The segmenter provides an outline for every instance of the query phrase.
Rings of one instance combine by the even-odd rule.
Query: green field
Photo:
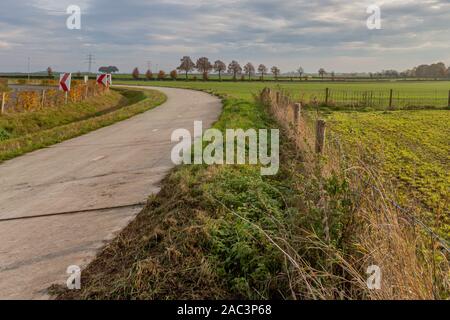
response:
[[[217,82],[192,81],[190,82],[180,81],[116,81],[115,84],[130,84],[143,85],[166,86],[207,90],[229,94],[239,98],[250,99],[261,91],[264,87],[279,88],[287,91],[296,99],[301,99],[309,101],[315,96],[322,101],[324,100],[325,90],[329,87],[331,96],[336,95],[339,99],[344,98],[351,100],[353,94],[361,94],[373,92],[374,100],[381,96],[380,103],[375,106],[380,108],[388,107],[389,93],[393,89],[393,104],[400,100],[399,108],[408,103],[414,106],[424,106],[429,107],[434,106],[440,108],[448,107],[448,102],[450,87],[450,81],[430,81],[416,82],[412,81],[406,82],[401,81],[385,82],[354,82],[350,83],[336,82],[286,82]],[[345,92],[346,96],[342,96]]]
[[[450,192],[450,112],[443,110],[415,110],[409,111],[375,112],[334,112],[329,115],[330,128],[347,145],[347,149],[350,154],[361,144],[367,147],[375,162],[380,163],[380,170],[384,175],[388,182],[393,184],[396,189],[397,200],[405,207],[414,208],[416,212],[426,212],[427,224],[434,227],[445,238],[450,239],[450,218],[449,214]]]

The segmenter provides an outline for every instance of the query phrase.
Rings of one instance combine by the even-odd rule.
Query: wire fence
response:
[[[435,109],[450,108],[450,91],[437,90],[433,91],[421,90],[397,90],[393,89],[383,90],[344,90],[327,88],[323,90],[305,91],[301,91],[299,97],[300,102],[304,105],[323,105],[356,108],[390,109],[394,110],[399,109],[422,109],[426,108]]]

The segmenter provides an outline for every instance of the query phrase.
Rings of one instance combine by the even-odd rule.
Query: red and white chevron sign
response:
[[[105,86],[108,86],[108,79],[107,74],[99,74],[101,75],[97,75],[97,80],[96,80],[98,84],[101,84]]]
[[[108,86],[111,86],[112,84],[112,74],[107,74],[107,82]]]
[[[69,92],[71,87],[71,73],[63,73],[65,74],[60,74],[59,89],[60,91]]]

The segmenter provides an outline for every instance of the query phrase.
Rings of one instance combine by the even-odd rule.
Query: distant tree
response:
[[[220,82],[222,80],[221,76],[222,72],[226,71],[226,67],[225,63],[220,60],[216,60],[214,64],[214,71],[219,73],[219,78]]]
[[[449,70],[444,63],[441,62],[429,65],[421,65],[415,68],[414,71],[414,76],[421,78],[443,78],[449,75]]]
[[[233,60],[229,65],[228,68],[228,72],[233,75],[233,80],[235,80],[237,79],[237,75],[242,73],[242,68],[238,62]]]
[[[212,65],[207,57],[202,57],[198,59],[196,65],[197,70],[203,74],[203,80],[208,80],[208,73],[213,69],[213,65]]]
[[[166,73],[162,70],[160,70],[158,74],[158,80],[164,80],[166,77]]]
[[[324,79],[324,74],[325,76],[326,72],[323,68],[320,68],[318,72],[319,76],[321,76],[322,80]]]
[[[301,80],[303,73],[304,75],[304,71],[303,67],[300,66],[297,70],[297,72],[299,75],[300,80]]]
[[[172,70],[170,73],[170,76],[172,80],[176,80],[178,76],[178,74],[176,70]]]
[[[261,80],[264,81],[264,75],[267,74],[268,70],[268,69],[264,64],[260,64],[258,67],[258,71],[261,75]]]
[[[336,80],[335,79],[335,73],[333,70],[331,73],[332,81]]]
[[[133,79],[137,80],[138,78],[139,80],[140,73],[138,68],[137,67],[133,69],[132,75]]]
[[[187,81],[188,79],[188,73],[195,69],[195,65],[189,56],[185,56],[181,59],[181,63],[180,65],[177,69],[185,72],[186,78]]]
[[[76,74],[76,76],[79,80],[82,76],[82,75],[80,71],[79,70]]]
[[[48,67],[47,69],[47,73],[49,78],[53,78],[53,71],[51,67]]]
[[[244,71],[246,75],[248,75],[249,80],[251,80],[251,76],[254,75],[255,71],[255,68],[252,63],[248,62],[250,63],[247,63],[244,67]]]
[[[281,72],[279,68],[275,66],[274,65],[271,69],[271,71],[274,76],[277,81],[278,79],[278,77],[280,73]]]
[[[147,80],[153,80],[154,78],[154,77],[152,72],[149,68],[146,73],[146,76]]]

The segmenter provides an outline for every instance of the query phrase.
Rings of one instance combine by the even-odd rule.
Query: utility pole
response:
[[[92,70],[92,64],[95,63],[95,57],[92,53],[88,54],[86,58],[85,63],[88,63],[88,73],[90,74]]]

